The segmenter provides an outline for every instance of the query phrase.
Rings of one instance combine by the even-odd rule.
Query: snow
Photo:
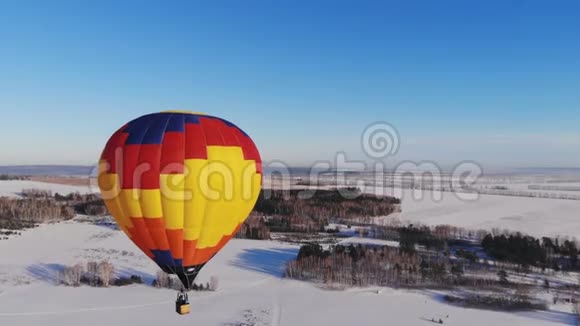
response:
[[[476,230],[480,229],[489,230],[496,229],[516,231],[539,237],[544,236],[554,237],[559,236],[580,238],[580,200],[545,198],[538,198],[517,196],[480,194],[457,194],[452,192],[442,191],[411,189],[404,189],[397,187],[376,188],[369,186],[363,189],[364,193],[391,196],[402,199],[401,213],[395,213],[388,216],[373,218],[375,224],[385,224],[395,221],[406,223],[419,223],[429,225],[438,225],[445,224]],[[498,186],[507,186],[511,192],[526,191],[529,185],[569,187],[576,187],[580,184],[576,181],[564,182],[557,178],[525,176],[508,176],[500,178],[487,177],[479,181],[475,188],[483,189]],[[291,180],[287,180],[278,182],[270,178],[265,178],[264,185],[278,188],[283,185],[298,189],[307,187],[292,184]],[[530,192],[539,194],[548,193],[556,195],[567,194],[579,196],[580,192],[535,190]],[[311,186],[307,189],[332,189],[336,186]],[[475,197],[466,201],[466,196]],[[331,183],[337,181],[330,178]]]
[[[399,246],[399,242],[397,241],[383,240],[379,239],[375,239],[360,237],[353,237],[351,238],[345,239],[340,242],[341,245],[348,245],[352,244],[354,245],[361,244],[375,246],[386,246],[398,248]]]
[[[184,324],[209,325],[386,325],[428,325],[432,318],[443,319],[446,325],[558,325],[571,323],[572,315],[565,311],[538,312],[513,314],[460,308],[443,303],[439,293],[376,288],[354,289],[340,291],[323,289],[313,284],[281,278],[285,263],[296,256],[299,247],[274,241],[232,240],[200,273],[198,282],[208,282],[212,275],[219,278],[219,290],[215,292],[195,292],[190,295],[192,314],[179,317],[174,311],[174,291],[143,285],[133,285],[125,287],[95,288],[84,286],[76,288],[53,285],[54,273],[65,265],[92,260],[109,259],[121,274],[139,274],[149,281],[153,278],[158,268],[147,258],[119,231],[101,226],[74,221],[45,225],[23,232],[22,236],[0,242],[0,325],[35,325],[41,322],[46,325],[77,325],[81,320],[84,325],[119,325],[129,323],[139,325]]]
[[[63,195],[76,192],[83,194],[98,192],[97,188],[93,186],[76,186],[56,184],[25,180],[0,180],[0,196],[11,197],[21,197],[20,194],[23,190],[30,189],[34,189],[52,191],[53,194],[56,193]]]
[[[461,200],[456,194],[449,192],[424,191],[405,189],[385,189],[387,195],[399,195],[402,199],[401,212],[382,218],[382,224],[395,219],[407,223],[420,223],[428,225],[446,224],[476,230],[480,229],[491,230],[495,228],[521,232],[536,236],[564,236],[580,238],[580,201],[574,200],[536,198],[493,195],[478,195],[477,200]]]
[[[446,224],[473,229],[481,229],[490,230],[496,228],[522,232],[536,236],[564,236],[580,238],[580,200],[573,200],[538,198],[492,195],[478,195],[477,200],[462,200],[456,194],[449,192],[392,188],[385,188],[380,191],[385,194],[402,198],[402,213],[396,213],[386,217],[373,219],[379,224],[398,219],[407,223],[420,223],[430,225]],[[49,190],[54,193],[67,194],[73,192],[88,193],[97,192],[96,187],[71,186],[30,181],[19,181],[0,181],[0,196],[18,197],[20,192],[24,189],[34,189]],[[345,235],[352,235],[356,230],[343,229],[341,225],[341,232]],[[556,183],[555,185],[569,185]]]
[[[401,212],[385,216],[376,217],[372,219],[374,224],[383,225],[395,223],[418,223],[428,225],[440,225],[445,224],[473,230],[485,230],[490,231],[494,229],[507,230],[514,232],[520,232],[538,237],[546,236],[580,238],[580,200],[574,200],[539,198],[493,195],[477,195],[476,200],[465,200],[450,192],[393,188],[381,189],[384,194],[401,198]]]
[[[66,326],[79,325],[163,325],[167,324],[280,326],[285,325],[432,325],[431,318],[442,319],[446,325],[495,326],[510,325],[573,325],[569,306],[557,305],[547,312],[508,313],[460,308],[444,303],[440,292],[399,290],[384,288],[351,289],[342,291],[324,289],[318,285],[281,278],[286,262],[296,257],[298,246],[274,241],[258,241],[234,239],[204,267],[196,281],[206,283],[213,275],[219,279],[219,290],[215,292],[195,292],[190,295],[192,314],[179,317],[174,311],[175,291],[143,285],[133,285],[125,287],[95,288],[85,286],[74,288],[54,285],[55,274],[66,265],[107,259],[115,265],[118,275],[141,275],[148,283],[155,277],[158,267],[146,257],[120,232],[109,227],[89,224],[74,220],[56,224],[42,225],[0,242],[0,325],[37,325],[37,324]],[[471,228],[507,228],[537,235],[580,235],[580,201],[482,195],[475,201],[461,201],[451,193],[441,193],[442,200],[435,200],[429,191],[421,200],[412,197],[411,190],[403,190],[402,214],[386,217],[431,224],[448,224]],[[0,195],[16,197],[22,189],[37,188],[65,194],[72,191],[91,192],[89,188],[49,184],[26,181],[0,181]],[[346,239],[342,243],[366,243],[377,241],[377,245],[397,245],[393,243],[354,237]],[[353,233],[340,226],[341,231]]]

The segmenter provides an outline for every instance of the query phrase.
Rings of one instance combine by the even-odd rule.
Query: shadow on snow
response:
[[[38,280],[57,285],[60,284],[60,278],[59,274],[68,266],[62,264],[50,263],[40,263],[36,264],[30,265],[25,269],[29,275]],[[136,276],[140,277],[145,285],[151,285],[156,278],[154,275],[131,268],[121,268],[119,269],[115,269],[115,276],[118,278],[129,278],[132,276]]]
[[[231,265],[248,270],[267,274],[278,277],[283,277],[285,271],[286,263],[296,258],[298,253],[298,248],[279,249],[275,248],[271,249],[246,249],[237,256],[235,260],[231,262]]]
[[[31,276],[38,280],[53,284],[59,284],[59,273],[65,269],[65,265],[51,263],[53,264],[38,263],[40,264],[36,264],[30,265],[26,268],[27,273]]]

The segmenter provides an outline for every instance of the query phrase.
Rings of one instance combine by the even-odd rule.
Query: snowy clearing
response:
[[[2,180],[0,183],[0,196],[13,197],[21,197],[20,193],[24,190],[30,189],[34,189],[51,191],[53,194],[58,193],[62,195],[78,192],[82,194],[93,193],[100,191],[96,187],[84,186],[75,186],[40,182],[25,180]]]
[[[494,228],[507,229],[521,232],[536,236],[567,236],[580,238],[580,201],[570,200],[534,198],[492,195],[480,195],[475,201],[467,201],[459,199],[455,194],[447,192],[439,193],[425,191],[422,199],[416,198],[411,190],[404,190],[402,198],[402,212],[399,217],[404,221],[417,222],[430,225],[445,224],[472,229],[481,229],[490,230]]]
[[[121,232],[102,226],[70,221],[56,224],[46,225],[23,232],[22,236],[0,242],[0,324],[35,325],[40,322],[50,325],[76,325],[81,319],[85,325],[121,325],[130,320],[133,324],[154,325],[170,323],[206,325],[383,325],[393,323],[397,325],[429,325],[432,318],[442,318],[446,325],[554,325],[571,324],[573,317],[568,311],[537,312],[512,314],[455,307],[442,302],[440,292],[420,292],[382,288],[353,289],[342,291],[324,290],[312,284],[282,279],[285,262],[294,258],[298,250],[297,246],[270,241],[234,240],[205,267],[198,278],[199,282],[207,282],[212,275],[219,278],[220,286],[217,292],[195,292],[191,294],[192,314],[178,317],[173,310],[175,291],[134,284],[126,287],[94,288],[83,286],[75,288],[54,285],[54,274],[61,266],[89,260],[108,259],[115,265],[119,273],[140,275],[146,280],[152,280],[157,269]]]

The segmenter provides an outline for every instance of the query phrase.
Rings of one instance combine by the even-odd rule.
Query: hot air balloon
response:
[[[220,118],[198,113],[170,111],[145,115],[127,123],[110,137],[100,157],[98,182],[105,204],[121,230],[149,257],[165,272],[177,275],[186,290],[190,289],[194,280],[202,267],[230,240],[253,209],[261,188],[262,166],[260,155],[254,143],[246,133],[230,122]]]

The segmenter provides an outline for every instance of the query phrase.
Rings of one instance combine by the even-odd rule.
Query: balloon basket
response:
[[[190,313],[190,307],[189,303],[181,303],[177,302],[176,305],[176,312],[181,315],[185,315]]]

